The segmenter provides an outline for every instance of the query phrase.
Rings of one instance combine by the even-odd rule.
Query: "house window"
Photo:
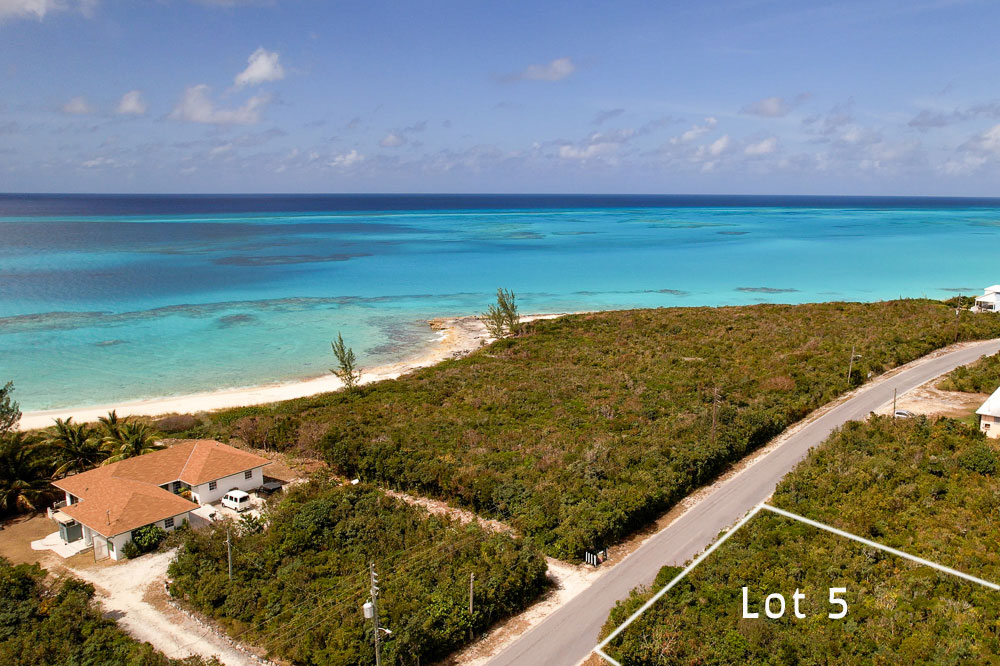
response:
[[[164,521],[164,527],[165,529],[169,529],[174,527],[174,519],[175,518],[171,517],[170,518],[166,518]]]
[[[252,469],[251,470],[245,471],[244,475],[246,480],[252,479],[253,473]]]
[[[180,492],[182,485],[180,481],[176,481],[174,482],[173,483],[173,491],[175,494]]]
[[[217,482],[215,481],[210,481],[209,484],[209,491],[213,491],[216,490],[217,486]]]

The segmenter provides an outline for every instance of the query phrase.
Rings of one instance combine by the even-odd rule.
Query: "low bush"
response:
[[[756,516],[610,643],[609,653],[625,665],[681,664],[995,664],[1000,653],[1000,633],[994,619],[1000,616],[1000,597],[991,589],[765,511]],[[783,509],[989,581],[1000,581],[1000,555],[994,547],[1000,535],[994,516],[1000,506],[995,484],[996,452],[980,432],[960,421],[874,417],[867,423],[848,423],[780,483],[771,503]],[[611,613],[603,633],[609,633],[677,573],[672,569],[663,571],[652,588],[637,590]],[[759,612],[767,594],[783,593],[789,605],[781,620],[742,618],[742,587],[748,587],[749,610]],[[845,587],[848,616],[838,621],[829,620],[828,588]],[[791,595],[797,588],[807,596],[800,606],[804,618],[792,618]]]
[[[993,393],[1000,385],[1000,354],[996,354],[981,359],[970,365],[957,367],[936,385],[941,390],[975,393]]]
[[[371,487],[309,484],[292,489],[272,510],[268,530],[229,530],[233,555],[233,578],[229,581],[225,525],[189,533],[170,569],[171,593],[223,624],[231,633],[258,644],[282,658],[301,664],[357,665],[374,663],[371,622],[363,619],[361,605],[369,598],[369,563],[373,562],[380,577],[380,620],[393,633],[384,639],[383,664],[415,666],[439,659],[486,631],[493,623],[528,606],[544,589],[546,564],[538,552],[520,540],[440,517],[392,498]],[[474,574],[474,610],[469,613],[469,584]]]
[[[0,560],[0,663],[21,666],[220,666],[216,659],[206,662],[200,658],[170,659],[155,650],[150,644],[136,641],[121,630],[113,620],[104,617],[99,606],[93,601],[94,589],[91,585],[73,578],[53,579],[47,577],[47,572],[36,565],[13,565],[4,558]]]

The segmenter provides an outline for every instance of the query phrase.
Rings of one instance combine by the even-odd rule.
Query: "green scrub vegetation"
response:
[[[448,361],[394,380],[269,406],[223,411],[200,434],[224,438],[246,431],[278,448],[318,449],[340,475],[445,501],[506,522],[549,555],[572,560],[627,537],[811,411],[879,373],[957,341],[1000,336],[1000,317],[956,312],[937,300],[903,300],[887,302],[634,310],[578,315],[526,324],[521,332],[460,359]]]
[[[625,664],[1000,664],[1000,595],[994,590],[781,516],[762,511],[611,642],[608,652]],[[996,517],[1000,504],[996,475],[998,456],[991,442],[970,426],[959,421],[873,417],[868,423],[849,422],[780,483],[771,505],[988,581],[1000,582]],[[650,590],[639,590],[613,611],[605,627],[605,636],[680,571],[666,567]],[[782,619],[768,619],[763,611],[764,598],[773,592],[784,595],[787,605]],[[847,617],[835,621],[827,615],[840,609],[829,602],[830,587],[846,587]],[[742,589],[748,586],[749,610],[761,614],[755,619],[743,618]],[[806,595],[799,608],[804,618],[793,617],[792,596],[797,589]]]
[[[118,628],[113,620],[104,618],[99,608],[93,600],[94,588],[89,584],[73,578],[51,579],[40,566],[24,564],[14,565],[0,557],[0,663],[22,666],[211,666],[220,664],[215,659],[207,662],[198,657],[182,659],[169,659],[148,644],[137,641]]]
[[[380,580],[379,624],[393,632],[382,639],[382,664],[407,665],[431,664],[485,632],[494,622],[522,610],[542,592],[546,584],[544,558],[524,541],[442,517],[388,496],[368,485],[342,486],[313,483],[295,488],[269,512],[267,530],[231,528],[234,576],[229,581],[225,525],[187,533],[176,560],[170,565],[171,593],[222,624],[235,637],[297,664],[349,665],[374,664],[373,623],[363,617],[362,606],[369,598],[369,563],[374,562]],[[469,613],[469,586],[474,574],[474,605]]]
[[[974,363],[967,366],[960,366],[947,375],[936,387],[942,390],[975,393],[993,393],[1000,385],[1000,354],[985,357]]]

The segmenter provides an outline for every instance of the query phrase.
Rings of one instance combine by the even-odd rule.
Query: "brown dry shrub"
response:
[[[794,380],[787,375],[780,375],[778,376],[773,376],[765,380],[761,384],[761,388],[765,390],[787,391],[794,389],[796,385]]]

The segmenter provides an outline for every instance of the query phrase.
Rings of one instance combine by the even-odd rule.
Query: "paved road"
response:
[[[877,380],[869,387],[804,427],[757,462],[721,485],[678,519],[596,580],[591,586],[488,662],[488,666],[575,666],[587,657],[598,641],[598,634],[615,602],[626,597],[631,589],[641,584],[649,585],[661,567],[668,564],[683,565],[713,542],[718,534],[733,524],[772,493],[780,479],[808,454],[809,449],[826,439],[833,430],[849,420],[863,419],[871,412],[892,400],[894,387],[901,394],[957,367],[971,362],[983,355],[1000,352],[1000,340],[990,340],[948,353],[901,371],[892,378]]]

